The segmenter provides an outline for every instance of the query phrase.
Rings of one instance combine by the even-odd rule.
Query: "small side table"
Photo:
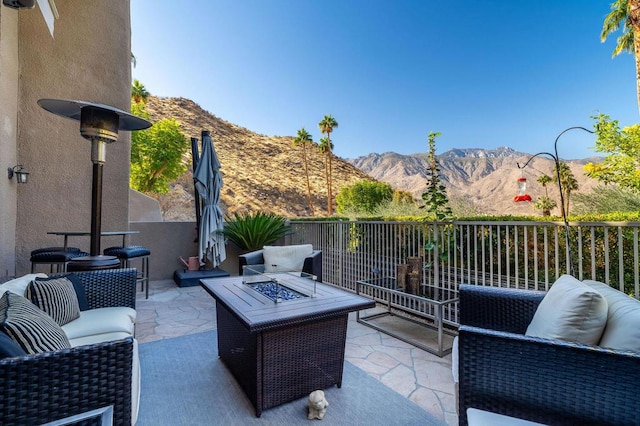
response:
[[[459,301],[457,291],[430,286],[420,286],[429,297],[407,293],[396,285],[396,279],[392,277],[381,277],[377,278],[357,281],[356,290],[357,294],[369,297],[387,307],[384,312],[362,316],[358,310],[356,316],[357,322],[363,324],[436,355],[441,357],[451,353],[452,345],[445,345],[444,334],[455,335],[450,331],[444,328],[444,309],[451,309],[455,303]],[[398,333],[374,321],[372,321],[387,316],[394,316],[433,330],[436,334],[436,346],[430,346],[417,340]]]

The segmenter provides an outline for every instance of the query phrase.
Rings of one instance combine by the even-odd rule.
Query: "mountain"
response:
[[[552,175],[554,167],[553,160],[542,156],[533,158],[526,168],[520,170],[517,164],[524,165],[532,155],[516,151],[508,147],[492,149],[452,149],[437,156],[443,182],[450,200],[464,200],[482,213],[493,214],[536,215],[541,213],[533,209],[532,203],[526,202],[514,203],[513,198],[517,193],[517,179],[521,177],[527,178],[527,192],[534,200],[545,194],[545,190],[536,180],[542,174]],[[425,190],[427,173],[426,153],[404,155],[391,152],[380,154],[374,153],[347,161],[379,181],[387,182],[397,189],[406,190],[419,200]],[[578,160],[566,160],[579,184],[578,193],[590,192],[598,182],[585,176],[582,169],[583,165],[591,161],[598,161],[598,157]],[[547,187],[550,197],[559,200],[557,184],[551,182]],[[559,208],[551,213],[559,215]]]
[[[292,146],[293,136],[265,136],[228,122],[203,109],[193,101],[183,98],[163,98],[151,96],[147,100],[147,110],[152,121],[175,117],[187,138],[200,137],[201,130],[210,130],[220,163],[224,182],[221,192],[221,206],[224,213],[230,215],[236,212],[269,211],[287,217],[311,217],[307,197],[306,182],[301,148]],[[452,149],[438,156],[442,180],[452,201],[464,200],[480,212],[489,214],[540,215],[529,202],[514,203],[513,198],[517,193],[517,180],[521,175],[528,179],[528,193],[535,199],[544,194],[544,188],[535,181],[542,174],[552,175],[553,161],[544,157],[535,157],[522,172],[516,164],[524,164],[532,156],[506,147],[493,149]],[[394,188],[409,191],[419,200],[426,187],[426,153],[406,155],[388,152],[381,154],[374,153],[353,159],[333,158],[333,187],[336,194],[341,187],[363,179],[373,179],[390,183]],[[191,150],[182,159],[189,170],[172,184],[169,194],[159,197],[165,221],[195,221],[195,209]],[[315,145],[307,150],[311,190],[313,197],[315,216],[326,216],[326,202],[325,157]],[[598,159],[567,160],[579,184],[579,192],[588,192],[596,185],[595,181],[584,176],[582,165]],[[558,200],[557,185],[551,182],[548,186],[549,196]],[[553,214],[560,214],[556,208]]]
[[[149,96],[146,107],[152,121],[168,118],[176,119],[187,138],[195,137],[200,139],[201,130],[209,130],[212,136],[215,149],[220,161],[223,184],[221,192],[221,208],[225,214],[239,213],[262,210],[271,212],[287,217],[310,216],[304,167],[301,148],[292,146],[292,136],[268,136],[259,134],[221,119],[203,109],[193,101],[182,98],[164,98]],[[165,221],[195,221],[195,208],[191,149],[183,160],[189,171],[171,185],[170,193],[159,198]],[[307,151],[311,189],[316,217],[326,215],[327,197],[325,174],[325,156],[315,146]],[[334,193],[339,188],[363,179],[371,179],[362,171],[338,157],[334,157],[332,163]],[[298,129],[291,129],[294,134]]]

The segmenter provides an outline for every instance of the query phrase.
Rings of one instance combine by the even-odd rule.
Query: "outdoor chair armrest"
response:
[[[317,282],[322,282],[322,250],[313,250],[312,254],[305,259],[302,271],[308,273],[317,277]]]
[[[135,268],[126,268],[124,269],[117,269],[101,270],[81,272],[74,272],[80,279],[84,286],[90,309],[106,307],[129,307],[135,310],[136,302],[136,278],[137,274]]]
[[[467,425],[466,409],[470,407],[546,424],[561,425],[590,424],[636,424],[640,418],[640,407],[637,403],[637,385],[640,381],[640,353],[615,351],[590,345],[575,344],[558,340],[544,339],[466,326],[461,326],[459,330],[459,412],[461,425]]]
[[[459,289],[460,307],[460,324],[501,331],[524,334],[535,313],[536,309],[546,293],[538,291],[500,288],[474,285],[461,285]]]
[[[239,275],[242,276],[243,274],[243,266],[252,265],[260,265],[264,264],[263,250],[259,250],[251,252],[239,255]]]
[[[133,338],[82,346],[51,352],[0,359],[0,381],[3,385],[0,394],[0,418],[3,425],[41,424],[83,413],[110,405],[114,407],[114,424],[121,425],[131,424],[132,388]]]

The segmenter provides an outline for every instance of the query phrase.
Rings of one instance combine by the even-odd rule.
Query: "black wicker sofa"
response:
[[[129,337],[116,340],[73,347],[56,351],[9,357],[0,359],[0,382],[2,386],[0,393],[0,423],[4,425],[36,425],[63,419],[111,406],[113,410],[113,424],[122,425],[132,424],[132,366],[137,355],[134,338]],[[86,292],[89,309],[124,306],[135,309],[136,287],[136,269],[119,269],[76,273]]]
[[[459,406],[459,424],[467,425],[467,407],[550,425],[602,424],[617,425],[640,425],[640,351],[618,350],[587,344],[570,343],[566,341],[527,336],[525,333],[546,293],[534,291],[464,285],[460,287],[460,324],[458,342]]]

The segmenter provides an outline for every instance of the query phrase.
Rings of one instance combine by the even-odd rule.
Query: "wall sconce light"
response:
[[[16,179],[18,183],[27,183],[28,181],[28,177],[29,173],[26,168],[25,168],[21,165],[16,165],[16,166],[8,168],[8,179],[12,179],[15,174],[16,178]]]

